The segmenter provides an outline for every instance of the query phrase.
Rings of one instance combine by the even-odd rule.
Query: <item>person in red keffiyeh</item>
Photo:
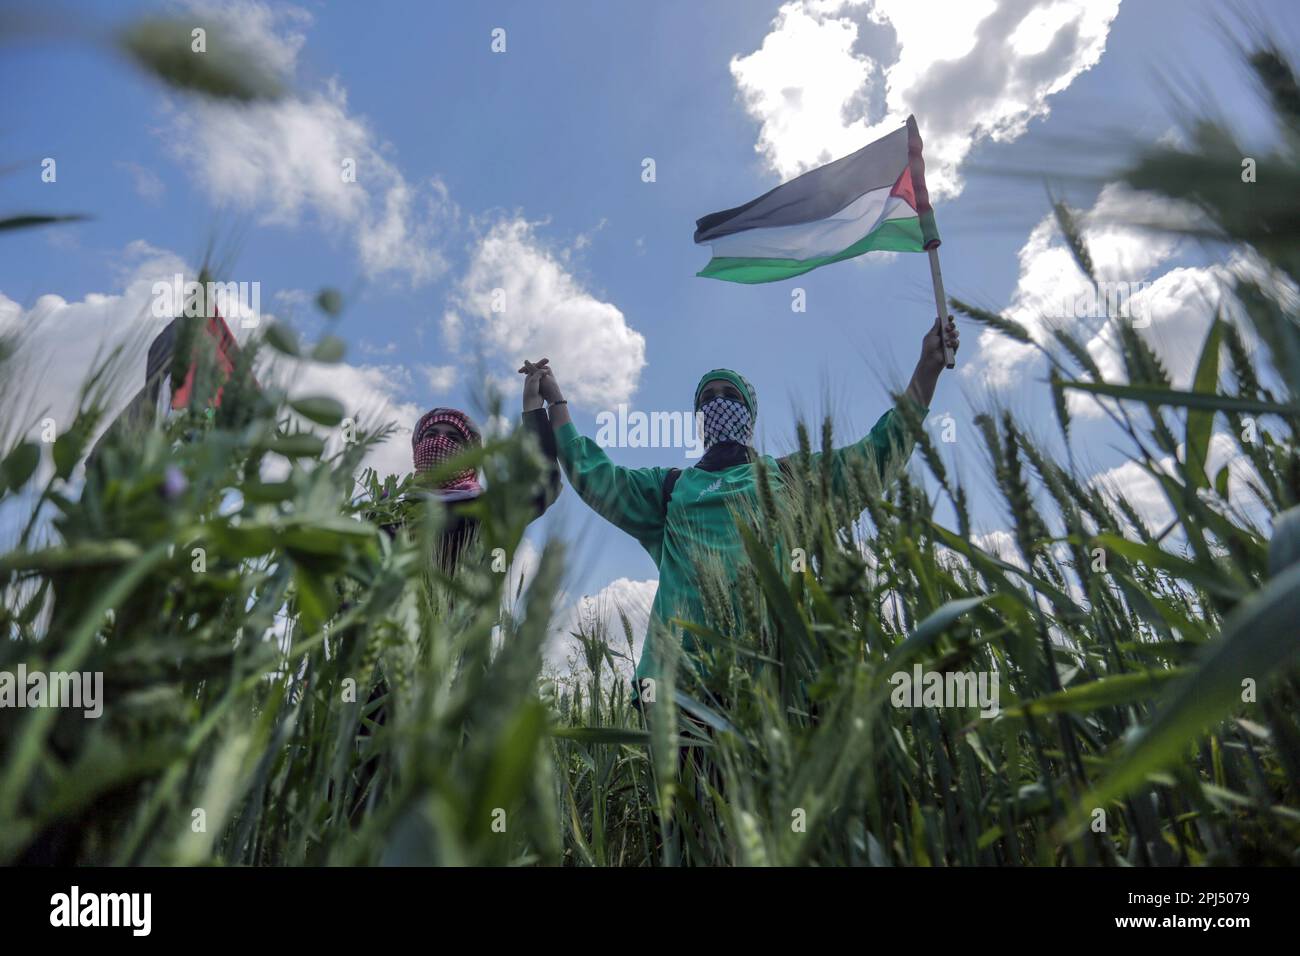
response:
[[[454,568],[477,526],[477,519],[454,506],[477,499],[483,492],[476,470],[470,467],[448,475],[442,472],[442,466],[483,443],[481,433],[468,415],[458,409],[438,407],[421,416],[412,433],[413,462],[417,476],[436,474],[436,486],[424,488],[423,493],[440,501],[451,509],[450,519],[444,527],[439,554],[440,565],[448,571]],[[530,402],[527,393],[524,400],[523,425],[535,435],[547,464],[547,471],[543,485],[532,501],[535,517],[539,517],[557,497],[562,487],[553,430],[546,410],[538,401]],[[540,371],[532,377],[540,379]]]
[[[461,411],[449,408],[435,408],[421,417],[412,434],[413,457],[416,474],[424,474],[437,468],[470,448],[481,445],[481,436],[471,419]],[[467,468],[440,481],[435,492],[441,499],[454,500],[460,497],[473,497],[482,491],[475,469]]]
[[[441,466],[483,443],[481,434],[470,417],[458,409],[439,407],[431,410],[421,417],[412,432],[413,462],[417,476],[437,475],[435,486],[422,488],[418,494],[431,496],[448,507],[450,512],[435,553],[443,570],[452,574],[477,527],[477,518],[464,513],[460,506],[478,498],[484,490],[473,467],[448,475],[440,473]],[[537,439],[546,462],[547,471],[542,486],[531,502],[538,518],[557,497],[562,488],[554,432],[548,413],[539,396],[539,384],[546,371],[544,361],[536,368],[529,363],[523,401],[523,424]],[[364,797],[374,776],[376,763],[373,759],[360,768],[357,792]],[[372,689],[366,708],[371,707],[389,692],[383,680]],[[375,725],[386,723],[386,708],[380,705],[371,718]],[[390,534],[396,534],[398,525],[387,525],[383,529]],[[360,735],[367,738],[372,732],[363,723]],[[362,805],[359,798],[353,812]]]

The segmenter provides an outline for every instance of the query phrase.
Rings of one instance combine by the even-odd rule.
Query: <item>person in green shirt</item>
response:
[[[540,397],[547,403],[560,463],[578,497],[604,518],[636,539],[647,551],[659,570],[659,585],[651,609],[644,646],[635,672],[634,691],[645,702],[653,701],[654,684],[661,672],[666,640],[672,639],[668,624],[674,618],[709,625],[699,583],[703,567],[735,576],[748,564],[736,516],[758,513],[758,454],[752,444],[758,405],[757,391],[745,377],[727,368],[705,372],[695,390],[694,409],[701,427],[705,453],[692,468],[629,468],[616,465],[596,442],[580,434],[572,422],[557,379],[547,360],[525,363],[520,372],[536,375],[541,370]],[[832,491],[856,514],[867,508],[863,495],[871,492],[854,476],[873,475],[876,494],[910,455],[912,445],[897,409],[887,410],[862,440],[831,452]],[[945,362],[938,322],[923,339],[921,354],[905,395],[923,417],[927,412]],[[782,461],[762,455],[774,491],[785,481]],[[943,332],[951,349],[957,349],[960,337],[951,318]],[[682,645],[689,654],[693,644],[686,633]],[[812,456],[814,468],[819,467],[819,454]]]

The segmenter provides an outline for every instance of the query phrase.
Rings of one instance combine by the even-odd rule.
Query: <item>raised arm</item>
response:
[[[935,326],[931,328],[923,339],[921,354],[906,392],[919,405],[928,409],[932,401],[938,378],[945,368],[944,349],[939,333],[938,319]],[[950,317],[944,332],[949,347],[954,353],[959,346],[959,333],[955,325],[955,321]]]
[[[562,488],[555,435],[540,394],[540,382],[545,370],[544,366],[535,366],[525,361],[525,368],[519,370],[526,375],[523,392],[522,409],[523,424],[536,438],[545,460],[546,470],[541,488],[534,499],[534,506],[539,517],[558,496]]]
[[[537,401],[546,401],[558,459],[572,486],[585,503],[604,518],[634,537],[657,558],[662,541],[664,517],[662,490],[668,468],[628,468],[615,465],[598,444],[580,434],[571,421],[567,404],[547,360],[543,359],[536,363],[526,362],[520,371],[526,374],[540,372]],[[526,393],[525,408],[530,403]]]
[[[914,444],[907,431],[902,413],[898,408],[891,408],[882,415],[864,438],[857,442],[830,452],[832,492],[850,505],[853,512],[861,513],[869,498],[881,495],[910,455]],[[939,376],[945,367],[943,346],[937,322],[923,340],[920,358],[901,401],[910,403],[921,418],[928,412]],[[945,332],[950,347],[955,351],[960,341],[953,319],[949,319]],[[812,475],[818,474],[822,465],[822,453],[812,455]]]

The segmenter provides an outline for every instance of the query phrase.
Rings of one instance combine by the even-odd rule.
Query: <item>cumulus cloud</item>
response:
[[[547,673],[562,679],[585,676],[585,655],[574,633],[600,634],[615,653],[627,656],[628,660],[616,659],[616,670],[630,680],[642,649],[651,608],[658,585],[657,579],[639,580],[620,577],[606,584],[594,593],[576,595],[565,589],[557,598],[543,653]],[[516,616],[521,615],[540,563],[541,550],[531,539],[523,538],[511,558],[504,590],[506,611]],[[633,644],[631,652],[622,621],[623,614],[627,617]]]
[[[616,653],[629,656],[626,660],[618,659],[617,670],[624,677],[630,679],[643,646],[650,610],[658,585],[657,579],[637,580],[621,577],[612,581],[595,594],[582,596],[570,601],[553,622],[545,653],[546,659],[552,670],[562,674],[569,671],[580,673],[585,667],[585,660],[580,644],[571,634],[581,629],[588,633],[602,633],[608,646]],[[630,652],[621,615],[626,615],[633,642]]]
[[[963,188],[960,165],[980,141],[1009,142],[1024,134],[1030,120],[1049,115],[1049,100],[1100,60],[1120,0],[976,0],[945,5],[942,11],[910,0],[793,0],[782,5],[759,49],[731,60],[731,71],[746,110],[761,125],[756,149],[775,172],[785,179],[855,150],[900,126],[910,112],[917,115],[925,141],[927,184],[935,197],[956,196]]]
[[[1094,289],[1076,264],[1052,214],[1044,215],[1019,251],[1019,278],[1005,315],[1027,329],[1035,341],[1051,348],[1053,329],[1060,328],[1084,345],[1110,381],[1123,381],[1115,327],[1106,319],[1106,298],[1113,295],[1112,306],[1123,304],[1144,337],[1165,363],[1179,388],[1187,386],[1206,330],[1217,309],[1225,282],[1245,265],[1239,255],[1232,263],[1198,267],[1175,267],[1156,274],[1183,251],[1183,242],[1173,233],[1146,228],[1147,224],[1191,225],[1196,214],[1187,206],[1111,182],[1103,187],[1092,207],[1076,211],[1075,220],[1101,286]],[[986,328],[979,335],[975,356],[962,368],[964,377],[983,380],[993,387],[1005,387],[1023,379],[1028,367],[1041,359],[1039,351]],[[1093,398],[1070,392],[1071,413],[1083,417],[1100,414],[1101,407]]]
[[[381,478],[390,474],[399,476],[412,471],[411,433],[423,410],[415,403],[404,400],[402,396],[409,393],[413,385],[409,371],[401,366],[339,363],[327,364],[278,358],[273,363],[259,369],[259,379],[284,389],[292,400],[320,395],[332,397],[344,404],[345,414],[364,428],[375,429],[391,423],[394,427],[388,438],[370,448],[362,464],[374,468]],[[327,453],[336,452],[343,437],[337,429],[327,433]]]
[[[1222,299],[1225,287],[1232,279],[1231,266],[1216,265],[1204,268],[1176,268],[1158,277],[1135,296],[1130,310],[1138,312],[1149,325],[1139,331],[1163,362],[1175,388],[1190,388],[1203,341]],[[1116,382],[1126,380],[1117,328],[1113,323],[1108,323],[1088,342],[1088,349],[1106,380]]]
[[[136,193],[142,198],[155,203],[161,200],[166,190],[165,184],[156,172],[140,164],[132,162],[119,162],[116,166],[131,175]]]
[[[453,365],[436,366],[432,365],[423,365],[421,370],[430,391],[436,394],[446,393],[452,389],[456,383],[458,376],[457,367]]]
[[[1150,533],[1159,533],[1174,520],[1175,514],[1160,483],[1137,461],[1129,461],[1097,474],[1088,483],[1099,488],[1105,496],[1114,501],[1121,497],[1127,500]],[[1206,457],[1206,472],[1212,477],[1226,466],[1228,470],[1228,499],[1242,519],[1262,528],[1268,524],[1268,515],[1250,491],[1250,483],[1259,483],[1251,464],[1240,454],[1232,436],[1219,432],[1211,437]],[[1166,456],[1157,462],[1157,467],[1162,473],[1174,476],[1176,465],[1174,458]],[[1173,543],[1182,543],[1182,536],[1174,536]],[[1185,450],[1179,446],[1179,457]]]
[[[1023,569],[1027,569],[1024,560],[1014,537],[1010,532],[1004,529],[996,529],[985,533],[973,535],[970,542],[980,549],[1004,561],[1015,565]]]
[[[1090,284],[1075,262],[1053,215],[1049,213],[1037,224],[1018,253],[1019,277],[1010,305],[1003,313],[1027,329],[1037,343],[1049,344],[1053,327],[1059,325],[1085,343],[1100,330],[1103,320],[1075,319],[1073,305],[1089,294]],[[1104,186],[1092,208],[1077,212],[1076,221],[1100,281],[1144,282],[1155,268],[1167,261],[1179,249],[1176,238],[1125,224],[1153,217],[1159,208],[1169,205],[1160,199],[1113,183]],[[1019,378],[1020,366],[1037,355],[1034,349],[986,328],[978,340],[979,363],[968,366],[964,374],[986,376],[993,386],[1006,386]]]
[[[116,414],[143,385],[148,344],[172,319],[153,315],[154,283],[171,281],[174,274],[193,275],[187,265],[175,254],[137,240],[126,247],[120,264],[124,273],[121,291],[114,293],[89,293],[79,301],[69,301],[56,294],[41,295],[26,309],[0,292],[0,334],[19,334],[19,349],[5,370],[16,378],[7,383],[11,395],[22,396],[27,407],[11,409],[4,435],[15,437],[10,429],[30,429],[43,417],[53,418],[57,432],[68,426],[75,415],[81,388],[91,371],[121,348],[117,374],[108,377],[108,405]]]
[[[280,100],[238,104],[192,97],[168,104],[169,122],[162,131],[168,146],[216,203],[254,214],[260,223],[295,227],[306,218],[354,241],[362,272],[369,277],[398,276],[416,287],[444,275],[448,265],[439,249],[440,229],[454,221],[457,212],[443,185],[436,179],[412,185],[389,158],[390,148],[380,141],[364,119],[349,112],[346,89],[333,79],[320,90],[291,94]],[[235,41],[254,51],[260,62],[285,78],[292,78],[310,15],[295,7],[275,7],[248,0],[206,14],[219,20]]]
[[[538,239],[533,224],[518,216],[494,223],[472,249],[470,264],[454,295],[456,308],[443,318],[444,339],[453,347],[467,346],[466,335],[475,336],[484,353],[505,358],[489,371],[511,377],[523,359],[550,358],[566,396],[581,402],[611,405],[628,400],[636,389],[645,361],[645,338],[629,326],[621,309],[594,296],[569,270],[569,250],[551,250]]]
[[[1037,343],[1059,352],[1051,333],[1061,328],[1084,346],[1107,382],[1120,383],[1127,381],[1117,325],[1106,316],[1118,312],[1133,318],[1137,333],[1161,360],[1175,389],[1189,389],[1210,322],[1219,314],[1235,324],[1248,349],[1256,347],[1253,330],[1227,292],[1240,280],[1254,281],[1286,310],[1300,309],[1300,290],[1252,249],[1234,249],[1223,261],[1193,266],[1175,264],[1187,252],[1186,243],[1171,229],[1204,226],[1199,213],[1191,206],[1113,183],[1105,185],[1091,208],[1075,211],[1075,219],[1100,284],[1094,289],[1075,262],[1052,214],[1040,220],[1019,252],[1019,278],[1009,306],[1001,313],[1023,326]],[[1043,363],[1040,351],[987,328],[980,331],[975,352],[961,370],[966,379],[1002,389],[1023,380]],[[1113,401],[1073,390],[1066,393],[1071,415],[1078,419],[1098,418]]]

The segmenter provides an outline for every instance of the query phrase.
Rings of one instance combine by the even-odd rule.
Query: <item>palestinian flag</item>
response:
[[[698,276],[743,283],[762,283],[794,277],[821,266],[873,251],[922,252],[941,243],[925,184],[921,140],[914,116],[909,116],[904,126],[852,154],[808,172],[743,205],[698,219],[694,242],[712,246],[712,257]]]
[[[225,386],[233,375],[240,353],[239,346],[223,317],[217,312],[212,318],[174,318],[151,342],[147,355],[144,387],[138,392],[99,439],[87,460],[88,466],[95,461],[111,434],[149,428],[157,421],[190,405],[200,361],[210,361],[219,384],[208,404],[213,408],[220,407]],[[184,322],[193,322],[189,360],[182,365],[175,360],[184,335]],[[260,387],[250,372],[249,383],[254,390]]]
[[[199,361],[205,357],[213,363],[220,382],[210,404],[220,408],[224,385],[234,373],[239,347],[225,320],[214,309],[214,315],[206,320],[201,328],[201,334],[193,345],[193,350],[181,380],[170,380],[171,392],[167,397],[169,410],[185,409],[189,405]],[[181,324],[185,319],[176,318],[154,339],[149,350],[146,371],[146,387],[152,387],[156,395],[162,384],[175,370],[175,353],[182,337]],[[207,349],[206,357],[201,354],[200,349]]]

